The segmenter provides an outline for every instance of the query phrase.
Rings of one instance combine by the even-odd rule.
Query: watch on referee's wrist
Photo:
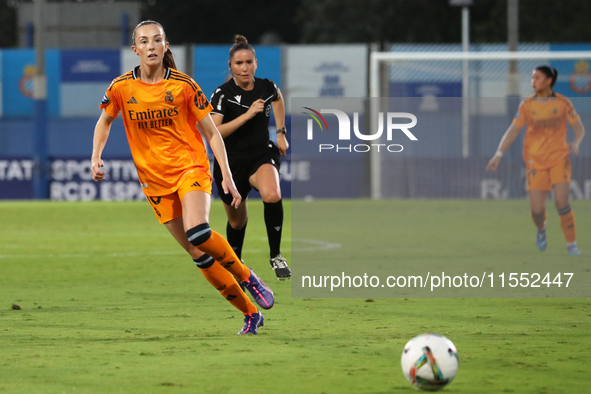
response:
[[[276,133],[279,134],[284,134],[284,136],[287,132],[287,131],[286,127],[282,127],[282,128],[276,130]]]

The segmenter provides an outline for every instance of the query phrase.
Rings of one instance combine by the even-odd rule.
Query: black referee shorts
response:
[[[249,181],[250,177],[264,164],[271,164],[280,172],[281,158],[278,147],[272,141],[268,141],[265,149],[256,152],[240,155],[232,154],[228,154],[229,163],[235,185],[243,200],[245,200],[250,192],[253,188]],[[223,202],[229,206],[234,198],[229,194],[225,195],[222,185],[223,178],[217,159],[214,163],[213,177],[217,186],[218,193]]]

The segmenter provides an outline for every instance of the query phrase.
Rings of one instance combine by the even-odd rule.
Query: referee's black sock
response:
[[[280,254],[280,247],[284,214],[282,204],[282,200],[277,201],[279,202],[271,203],[264,202],[264,217],[267,230],[271,258],[272,258]]]
[[[226,230],[227,238],[228,242],[235,252],[239,259],[241,259],[242,248],[244,243],[245,233],[247,225],[240,229],[236,229],[231,226],[228,221]]]

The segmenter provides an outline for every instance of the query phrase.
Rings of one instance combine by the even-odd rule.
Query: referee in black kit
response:
[[[233,78],[216,89],[211,99],[213,109],[211,115],[225,142],[230,166],[236,186],[243,199],[243,203],[236,209],[231,206],[231,195],[225,195],[221,186],[222,176],[217,159],[214,164],[214,178],[228,217],[227,232],[227,239],[240,259],[248,220],[247,195],[253,187],[260,192],[264,205],[264,216],[270,250],[270,263],[278,279],[285,280],[291,278],[291,272],[286,259],[281,256],[280,248],[284,214],[283,210],[279,172],[281,161],[281,156],[285,156],[289,145],[286,137],[284,100],[280,91],[273,81],[253,77],[258,66],[255,51],[244,36],[236,35],[234,44],[229,52],[229,68]],[[277,145],[270,141],[268,128],[272,108],[277,127]]]

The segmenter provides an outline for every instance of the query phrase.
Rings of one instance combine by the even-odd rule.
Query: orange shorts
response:
[[[551,191],[551,187],[558,183],[565,182],[571,183],[571,164],[570,157],[566,156],[561,162],[547,169],[534,169],[526,167],[527,190],[534,190]]]
[[[186,193],[193,191],[202,191],[211,194],[212,188],[212,178],[208,169],[195,168],[189,171],[182,176],[177,190],[173,193],[162,196],[146,196],[152,207],[156,216],[161,224],[165,223],[182,216],[182,200]]]

